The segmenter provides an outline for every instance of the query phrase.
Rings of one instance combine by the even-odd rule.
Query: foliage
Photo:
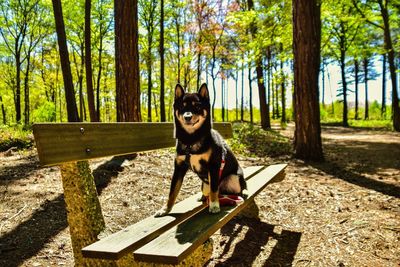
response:
[[[233,130],[234,134],[233,138],[230,143],[233,150],[238,153],[246,155],[254,156],[263,157],[269,156],[274,157],[286,155],[290,155],[292,152],[291,143],[288,138],[283,136],[279,133],[273,130],[265,131],[259,127],[248,123],[243,123],[239,124],[234,124]]]

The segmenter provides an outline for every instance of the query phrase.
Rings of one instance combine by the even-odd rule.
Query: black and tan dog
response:
[[[237,160],[219,133],[212,129],[210,110],[210,100],[207,85],[203,84],[197,93],[185,93],[184,89],[178,84],[175,89],[174,115],[175,119],[175,137],[177,141],[175,164],[168,201],[164,208],[157,212],[155,216],[161,216],[167,214],[172,208],[182,184],[185,175],[189,168],[199,175],[202,182],[203,201],[209,198],[209,213],[217,213],[220,211],[219,194],[232,194],[241,195],[246,187],[246,183],[243,176],[243,172]]]

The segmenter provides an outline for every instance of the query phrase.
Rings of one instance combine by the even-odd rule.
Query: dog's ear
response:
[[[200,96],[201,97],[205,99],[209,99],[209,92],[207,86],[207,84],[205,83],[203,83],[200,88],[198,92],[198,93]]]
[[[176,99],[180,98],[184,96],[185,92],[183,88],[180,84],[177,84],[175,90],[175,99]]]

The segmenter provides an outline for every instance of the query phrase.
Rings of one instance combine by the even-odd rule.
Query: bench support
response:
[[[104,266],[103,261],[95,259],[90,259],[82,257],[81,249],[86,246],[98,240],[97,235],[105,228],[105,224],[95,186],[94,179],[87,161],[74,162],[61,164],[60,167],[64,192],[64,197],[66,205],[67,215],[75,263],[76,266]]]

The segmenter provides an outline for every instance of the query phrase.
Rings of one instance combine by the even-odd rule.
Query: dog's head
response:
[[[203,84],[200,88],[197,93],[186,93],[180,84],[177,84],[175,90],[174,113],[176,130],[177,130],[176,134],[178,134],[178,129],[183,130],[186,134],[192,135],[196,133],[196,132],[209,130],[211,129],[210,110],[210,101],[208,89],[206,84]]]

